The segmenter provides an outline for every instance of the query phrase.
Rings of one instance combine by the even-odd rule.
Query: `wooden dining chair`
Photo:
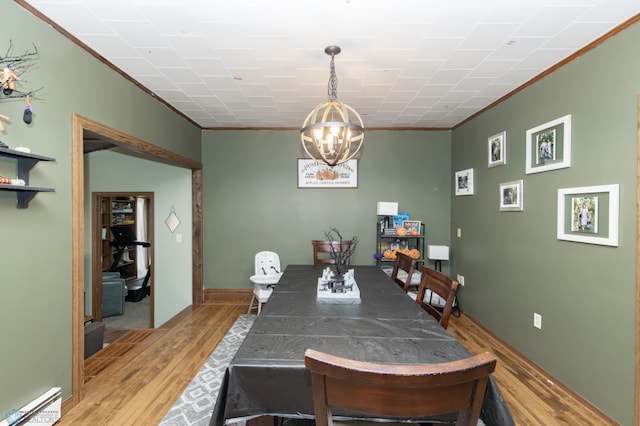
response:
[[[339,241],[319,240],[312,240],[314,263],[314,265],[324,265],[322,264],[332,265],[336,263],[333,253],[344,253],[344,257],[347,261],[347,266],[349,260],[352,241],[350,240]]]
[[[403,253],[397,252],[396,255],[396,260],[391,275],[391,279],[403,289],[405,293],[409,291],[413,274],[415,269],[416,263],[414,259]]]
[[[421,278],[416,299],[416,301],[420,306],[437,320],[446,330],[456,296],[458,286],[458,282],[454,281],[447,275],[425,266],[421,270]],[[437,303],[433,300],[438,296],[439,301],[444,301],[444,303]]]
[[[305,365],[311,373],[315,419],[316,426],[327,426],[332,424],[332,408],[338,408],[355,415],[398,420],[412,418],[418,419],[450,413],[458,413],[456,425],[461,426],[477,426],[489,375],[495,370],[496,358],[487,352],[460,360],[436,364],[398,365],[380,364],[347,359],[308,349],[305,353]]]

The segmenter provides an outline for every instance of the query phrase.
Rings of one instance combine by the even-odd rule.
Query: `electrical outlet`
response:
[[[457,276],[457,280],[456,281],[462,286],[466,285],[464,283],[464,276],[458,274]]]
[[[542,327],[542,317],[540,314],[536,313],[534,313],[534,320],[533,324],[535,328],[541,329]]]
[[[457,228],[457,237],[460,238],[462,237],[462,232],[461,228]]]
[[[181,243],[182,241],[182,234],[176,234],[176,242]]]

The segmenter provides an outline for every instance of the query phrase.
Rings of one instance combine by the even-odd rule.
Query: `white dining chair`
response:
[[[262,304],[267,302],[273,290],[273,288],[277,283],[282,275],[280,260],[277,253],[269,251],[261,251],[255,255],[255,268],[254,275],[250,277],[250,281],[254,284],[253,292],[249,308],[247,313],[250,313],[253,308],[254,301],[257,301],[257,308],[258,314],[260,314]]]

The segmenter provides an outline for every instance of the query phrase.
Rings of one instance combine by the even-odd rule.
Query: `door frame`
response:
[[[68,403],[65,400],[65,408],[70,408],[78,404],[84,397],[84,293],[85,271],[84,265],[85,253],[84,241],[85,237],[84,172],[84,130],[90,131],[106,138],[116,146],[142,158],[192,170],[192,305],[203,304],[204,298],[202,259],[202,219],[202,167],[201,163],[137,138],[75,113],[72,117],[72,297],[72,393]]]
[[[635,373],[636,379],[635,388],[634,420],[634,424],[640,424],[640,93],[638,93],[638,110],[637,108],[638,120],[637,126],[636,161],[636,354]]]

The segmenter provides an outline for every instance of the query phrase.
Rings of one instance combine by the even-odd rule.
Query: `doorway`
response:
[[[85,147],[103,147],[101,149],[117,148],[136,156],[150,160],[191,170],[192,194],[192,303],[198,305],[203,303],[204,297],[202,266],[202,164],[152,144],[136,138],[92,120],[74,113],[72,117],[72,249],[71,257],[72,265],[72,395],[65,403],[64,409],[68,409],[78,404],[84,397],[84,300],[85,264],[85,208],[84,157]]]
[[[154,280],[153,263],[154,211],[153,192],[93,192],[91,196],[92,224],[92,269],[91,310],[94,322],[105,322],[105,343],[110,343],[132,329],[154,328]],[[121,245],[116,237],[121,235],[118,230],[129,230],[128,234],[134,237],[131,244]],[[106,289],[108,293],[106,313],[103,308],[103,294]],[[126,283],[128,293],[122,294],[122,280]],[[104,274],[110,278],[104,281]],[[114,229],[119,234],[114,235]]]

